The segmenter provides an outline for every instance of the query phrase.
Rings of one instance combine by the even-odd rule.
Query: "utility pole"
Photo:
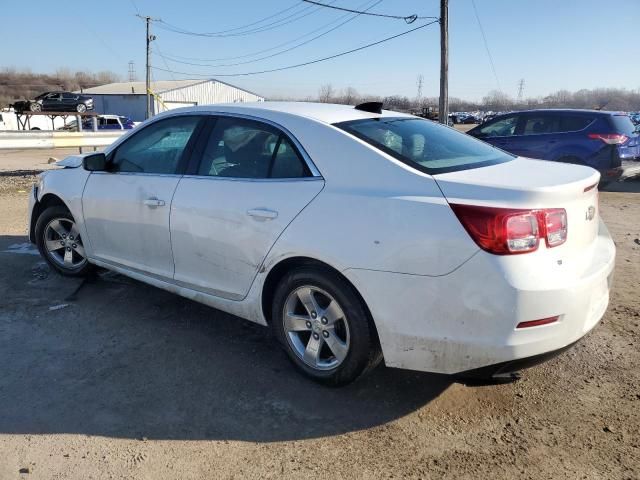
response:
[[[448,0],[440,0],[440,5],[441,9],[440,14],[440,35],[441,51],[440,86],[439,109],[439,122],[448,125],[448,119],[449,108],[448,103]]]
[[[136,15],[141,19],[145,20],[146,24],[146,104],[146,119],[151,117],[152,98],[150,93],[151,89],[151,42],[157,38],[151,34],[151,21],[158,20],[148,16]]]

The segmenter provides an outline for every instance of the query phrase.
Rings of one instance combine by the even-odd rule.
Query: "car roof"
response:
[[[520,110],[508,112],[499,116],[517,113],[515,114],[532,113],[569,113],[576,114],[574,113],[582,114],[615,115],[628,115],[624,112],[618,111],[612,111],[589,109],[555,109],[538,109]]]
[[[411,115],[382,109],[382,114],[373,113],[356,109],[354,106],[337,104],[304,102],[248,102],[246,103],[237,103],[202,105],[171,110],[170,112],[212,112],[242,113],[267,118],[276,113],[283,113],[315,120],[323,123],[330,124],[353,120],[402,116],[411,117]]]

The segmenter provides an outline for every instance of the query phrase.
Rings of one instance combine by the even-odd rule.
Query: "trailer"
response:
[[[63,129],[74,122],[78,125],[77,130],[82,130],[82,122],[88,118],[92,119],[95,126],[94,130],[98,130],[94,120],[98,115],[93,112],[86,112],[82,113],[72,112],[17,112],[13,107],[0,109],[0,131],[32,130],[33,131],[53,131]]]

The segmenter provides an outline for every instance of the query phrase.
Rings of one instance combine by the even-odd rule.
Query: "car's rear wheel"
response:
[[[81,103],[76,106],[76,111],[79,113],[83,113],[87,111],[86,105]]]
[[[35,112],[39,112],[42,110],[42,106],[40,103],[34,102],[35,103],[31,103],[29,106],[30,111]]]
[[[50,266],[63,275],[72,276],[86,276],[93,267],[87,259],[82,238],[72,215],[65,207],[54,206],[46,209],[38,218],[35,229],[36,241],[39,251]]]
[[[351,285],[343,278],[328,269],[313,267],[303,267],[287,273],[276,289],[272,310],[271,325],[275,334],[296,367],[306,375],[319,382],[334,386],[340,386],[351,382],[379,363],[381,355],[374,327],[361,300]]]

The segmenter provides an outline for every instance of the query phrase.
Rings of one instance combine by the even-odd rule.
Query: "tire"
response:
[[[86,112],[87,109],[85,104],[77,104],[76,106],[76,110],[78,113],[82,113]]]
[[[29,108],[30,111],[33,112],[38,112],[42,111],[42,105],[36,102],[32,103],[30,103]]]
[[[276,289],[272,306],[271,328],[295,367],[308,377],[320,383],[331,386],[342,386],[352,382],[378,364],[382,357],[374,326],[362,301],[352,286],[335,272],[325,268],[310,266],[295,269],[285,275]]]
[[[53,206],[45,209],[37,219],[35,230],[36,243],[41,255],[54,270],[65,276],[80,277],[87,276],[94,268],[87,260],[81,237],[77,231],[73,217],[66,207],[58,206]]]

